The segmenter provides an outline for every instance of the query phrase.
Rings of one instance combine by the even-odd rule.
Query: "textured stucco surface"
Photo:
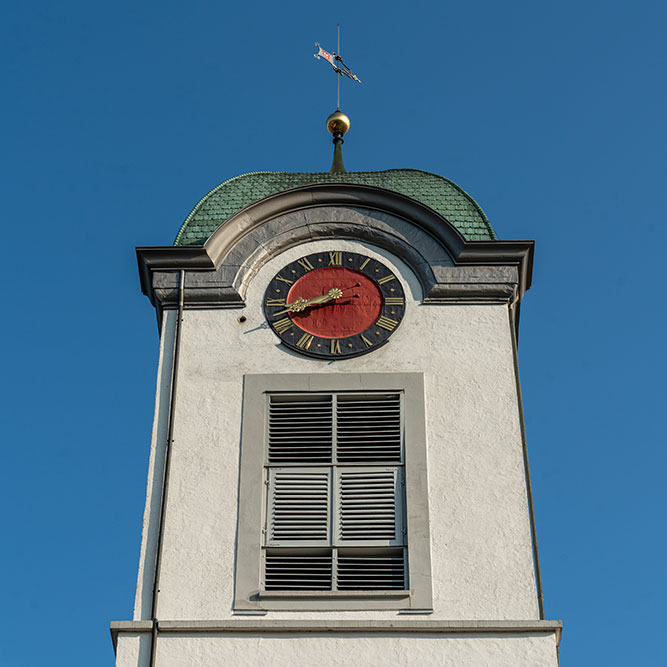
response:
[[[518,406],[507,305],[421,305],[420,283],[404,264],[374,247],[349,241],[319,241],[288,250],[264,265],[248,284],[245,309],[185,311],[169,496],[167,507],[158,615],[161,619],[222,619],[230,617],[233,589],[243,373],[425,372],[425,383],[434,611],[430,618],[457,619],[534,619],[538,617],[522,456]],[[283,265],[307,253],[340,248],[378,256],[402,278],[408,303],[405,318],[388,345],[360,358],[329,363],[310,359],[285,350],[264,323],[261,305],[266,284]],[[169,371],[163,370],[160,377],[146,517],[135,619],[150,618],[151,555],[156,533],[160,461],[167,407],[165,382]],[[326,612],[332,618],[396,618],[396,612]],[[171,311],[165,317],[163,364],[168,365],[175,314]],[[323,612],[271,612],[270,618],[323,618]],[[242,325],[236,320],[241,314],[248,318]],[[488,664],[460,661],[451,664]],[[425,641],[410,639],[420,647]]]
[[[291,667],[327,667],[357,665],[368,667],[404,666],[473,667],[557,667],[555,634],[550,633],[533,635],[434,636],[430,635],[397,636],[388,634],[371,636],[310,634],[297,637],[289,635],[177,635],[159,635],[156,663],[161,667],[207,667],[224,664],[236,667],[274,667],[283,665]],[[134,662],[130,659],[121,661],[120,652],[116,667],[148,667],[148,661]],[[120,639],[119,648],[126,641]]]
[[[148,474],[146,498],[142,529],[142,536],[134,611],[134,619],[149,619],[151,615],[152,593],[157,540],[157,531],[159,520],[159,502],[162,485],[162,472],[164,465],[165,448],[168,426],[168,410],[175,329],[173,325],[174,317],[167,317],[162,321],[159,360],[156,387],[156,394]]]
[[[116,667],[148,667],[150,663],[150,647],[151,635],[148,633],[141,634],[129,632],[119,636],[116,649]]]

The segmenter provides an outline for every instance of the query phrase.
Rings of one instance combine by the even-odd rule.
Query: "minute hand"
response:
[[[343,292],[340,288],[331,288],[326,295],[311,298],[306,300],[300,297],[292,303],[287,304],[287,309],[274,313],[274,316],[291,312],[300,312],[306,308],[314,305],[323,304],[341,297]]]

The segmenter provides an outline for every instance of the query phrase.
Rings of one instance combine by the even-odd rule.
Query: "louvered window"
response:
[[[403,393],[339,393],[268,394],[268,445],[265,469],[267,490],[264,554],[264,590],[285,591],[408,589],[404,500]]]

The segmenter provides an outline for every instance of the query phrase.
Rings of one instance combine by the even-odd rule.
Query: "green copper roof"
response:
[[[410,169],[397,169],[376,172],[316,173],[257,172],[237,176],[222,183],[201,199],[183,223],[174,242],[175,246],[202,245],[219,225],[235,213],[254,202],[282,191],[317,183],[351,183],[378,187],[394,191],[419,201],[447,218],[462,234],[467,240],[493,240],[497,238],[486,215],[472,197],[450,180],[432,173]]]

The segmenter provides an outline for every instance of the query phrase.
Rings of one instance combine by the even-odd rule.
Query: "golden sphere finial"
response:
[[[328,131],[333,135],[343,135],[350,129],[350,120],[347,115],[338,110],[337,110],[328,117],[326,123]]]

